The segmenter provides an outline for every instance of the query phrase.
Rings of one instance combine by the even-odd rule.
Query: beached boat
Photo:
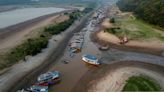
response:
[[[96,65],[100,65],[100,64],[97,57],[93,55],[86,54],[82,56],[82,60],[87,63],[89,64]]]
[[[48,86],[52,84],[54,84],[60,81],[60,77],[59,79],[60,75],[58,71],[51,71],[53,72],[48,72],[44,74],[42,74],[38,77],[37,82],[38,83],[36,83],[32,86],[29,88],[16,91],[18,92],[48,92]]]
[[[48,92],[48,86],[34,85],[29,88],[16,91],[18,92]]]
[[[104,51],[109,49],[109,45],[105,45],[107,46],[100,46],[99,49],[100,50]]]
[[[28,90],[23,89],[22,90],[18,90],[15,92],[31,92]]]
[[[59,79],[60,75],[58,71],[51,71],[53,72],[48,72],[44,74],[42,74],[39,76],[37,80],[39,82],[36,84],[46,84],[47,82],[48,85],[55,84],[55,83],[60,81],[60,77]]]
[[[29,92],[48,92],[48,86],[44,86],[34,85],[32,87],[31,86],[29,90],[31,91]]]

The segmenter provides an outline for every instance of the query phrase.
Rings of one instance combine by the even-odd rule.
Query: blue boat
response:
[[[82,56],[82,60],[87,63],[89,64],[96,65],[100,65],[98,58],[96,56],[88,54],[86,54]]]
[[[29,88],[16,91],[18,92],[48,92],[48,86],[52,84],[54,84],[60,81],[60,77],[59,79],[60,76],[59,71],[51,71],[53,72],[48,72],[40,75],[37,80],[37,83],[36,83],[32,86]]]

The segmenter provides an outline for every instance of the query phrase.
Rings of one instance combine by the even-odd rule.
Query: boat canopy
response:
[[[88,59],[93,61],[97,61],[98,60],[96,56],[88,54],[87,54],[82,57],[84,57]]]

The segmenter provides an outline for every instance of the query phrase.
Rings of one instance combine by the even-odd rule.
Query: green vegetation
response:
[[[164,27],[164,4],[163,0],[119,0],[117,3],[117,4],[121,10],[126,11],[131,11],[135,13],[138,17],[150,23],[161,26],[162,27]]]
[[[110,21],[110,23],[115,23],[115,18],[111,18]]]
[[[62,22],[58,24],[49,26],[50,27],[45,27],[44,31],[45,33],[43,34],[55,35],[53,34],[58,34],[65,30],[73,23],[75,19],[74,20],[74,16],[71,15],[69,20],[64,22]]]
[[[120,30],[119,28],[111,28],[106,30],[106,31],[116,35],[119,37],[127,36],[129,39],[140,40],[149,40],[149,39],[151,40],[152,38],[156,38],[162,41],[164,41],[164,35],[161,34],[155,31],[154,32],[154,28],[148,24],[147,24],[144,22],[136,18],[132,17],[126,17],[128,18],[124,18],[116,19],[114,25],[120,26]]]
[[[141,91],[162,91],[162,90],[159,84],[158,84],[152,79],[146,76],[145,76],[139,75],[141,76],[133,76],[128,79],[126,84],[123,89],[123,91],[134,91],[132,92],[136,91],[134,92],[138,91],[136,92]]]
[[[2,55],[1,60],[3,59],[5,61],[1,62],[0,63],[0,69],[2,69],[6,67],[8,67],[14,64],[19,61],[24,59],[25,61],[25,57],[29,55],[31,56],[35,55],[40,52],[41,52],[42,49],[46,48],[48,43],[48,39],[52,37],[52,35],[58,34],[61,33],[61,32],[66,30],[76,19],[80,17],[80,12],[78,11],[76,12],[74,12],[70,14],[69,15],[70,18],[67,20],[58,24],[52,25],[49,26],[45,28],[39,37],[29,39],[22,44],[18,46],[17,47],[12,49],[11,52],[7,53],[8,54],[3,56]]]
[[[6,63],[12,64],[13,64],[20,60],[25,59],[25,58],[27,55],[31,55],[31,56],[35,55],[40,52],[41,52],[42,49],[46,47],[47,47],[48,42],[48,38],[46,37],[40,37],[33,39],[29,39],[22,44],[17,47],[14,49],[7,55],[9,57],[6,57],[6,58],[8,62]],[[7,65],[9,64],[5,64]]]
[[[104,31],[107,32],[108,32],[115,35],[119,37],[123,37],[125,33],[123,30],[114,28],[109,28]]]

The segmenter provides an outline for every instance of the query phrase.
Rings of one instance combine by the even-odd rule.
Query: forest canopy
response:
[[[133,12],[140,18],[150,23],[161,26],[162,27],[164,27],[164,0],[119,0],[117,3],[117,4],[122,11],[128,11]]]

